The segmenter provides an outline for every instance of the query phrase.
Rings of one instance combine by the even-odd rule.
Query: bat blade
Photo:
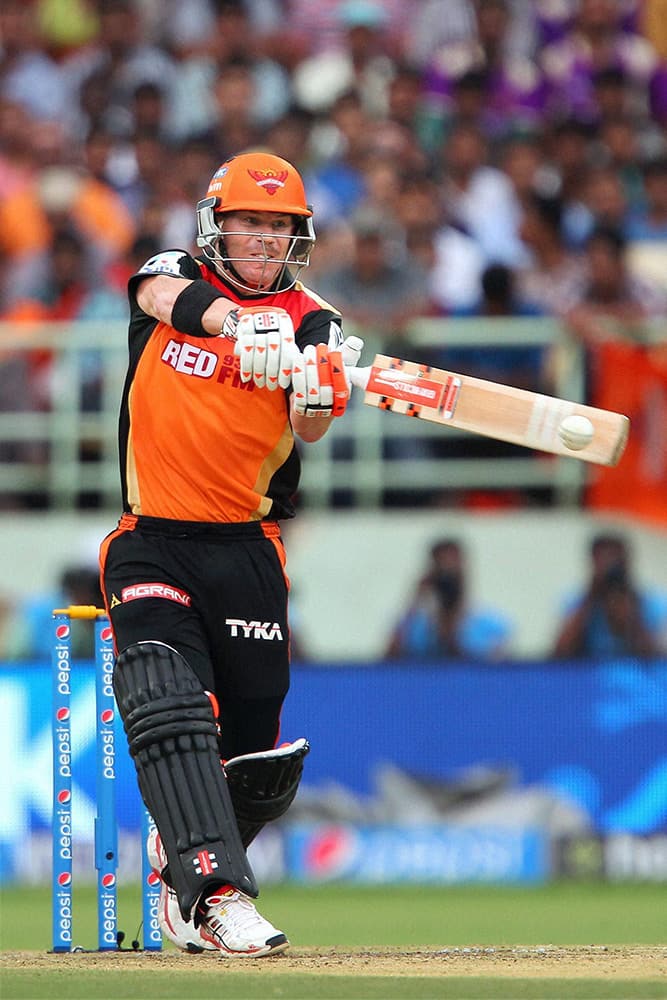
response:
[[[377,354],[371,368],[348,368],[352,383],[365,390],[366,404],[416,418],[439,423],[531,449],[562,455],[593,463],[612,466],[617,464],[623,453],[629,432],[629,419],[622,414],[453,372]],[[559,438],[558,428],[563,418],[574,414],[585,416],[592,422],[594,431],[592,441],[578,452],[568,449]]]

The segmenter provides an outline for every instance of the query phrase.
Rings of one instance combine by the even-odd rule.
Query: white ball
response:
[[[561,441],[568,449],[576,451],[583,449],[591,442],[594,434],[594,428],[592,423],[587,417],[580,415],[570,415],[562,420],[558,428],[558,434]]]

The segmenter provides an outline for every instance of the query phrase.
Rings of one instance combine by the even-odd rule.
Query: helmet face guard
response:
[[[234,156],[220,166],[212,178],[205,198],[197,203],[197,245],[220,273],[240,288],[254,294],[270,294],[293,287],[302,269],[308,265],[315,239],[311,207],[307,205],[302,179],[294,166],[280,157],[264,152],[250,152]],[[295,232],[284,236],[271,233],[255,234],[261,242],[267,286],[260,275],[259,282],[251,285],[242,278],[236,265],[251,262],[256,265],[259,257],[231,257],[224,242],[227,235],[248,236],[248,232],[224,230],[221,217],[239,212],[270,213],[292,216],[295,222]],[[267,252],[269,239],[274,249],[277,243],[285,250],[277,256]],[[276,263],[283,265],[278,274],[274,274]]]
[[[285,236],[277,236],[271,233],[257,234],[262,243],[265,270],[273,266],[279,259],[283,262],[281,271],[270,282],[270,287],[262,288],[245,282],[239,273],[236,264],[247,262],[256,263],[258,257],[232,257],[226,252],[225,235],[249,236],[247,232],[233,231],[224,231],[219,224],[220,210],[219,199],[212,196],[199,201],[196,208],[197,220],[197,244],[208,260],[230,280],[245,291],[257,294],[274,294],[276,290],[272,287],[287,274],[290,282],[281,281],[281,288],[277,291],[285,291],[294,286],[303,268],[307,267],[316,238],[311,216],[294,216],[297,223],[296,233]],[[278,258],[267,253],[265,240],[270,240],[273,245],[280,241],[285,243],[285,252]]]

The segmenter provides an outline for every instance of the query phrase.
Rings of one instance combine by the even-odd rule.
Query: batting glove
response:
[[[298,352],[296,347],[293,323],[288,313],[280,307],[250,307],[243,308],[228,316],[223,327],[223,335],[235,337],[234,354],[240,358],[240,380],[246,383],[252,380],[258,387],[273,390],[277,388],[287,389],[291,383],[293,362]]]
[[[355,337],[348,337],[339,350],[333,350],[323,343],[307,346],[302,353],[298,353],[294,361],[292,375],[293,397],[293,408],[297,414],[309,417],[336,417],[344,415],[350,395],[351,385],[345,367],[354,367],[358,362],[364,342]]]

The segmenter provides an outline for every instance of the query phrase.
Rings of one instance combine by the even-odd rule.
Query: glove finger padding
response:
[[[253,307],[239,310],[234,352],[240,359],[240,377],[243,382],[253,381],[258,387],[273,390],[277,388],[287,389],[291,382],[294,357],[297,351],[295,343],[293,323],[288,313],[282,308]]]
[[[293,365],[292,382],[294,397],[294,409],[297,414],[311,417],[320,417],[341,416],[345,411],[349,394],[349,389],[340,351],[331,351],[325,344],[307,345],[302,354],[297,355]]]
[[[316,358],[317,366],[315,374],[318,385],[320,405],[325,409],[330,409],[334,403],[333,380],[331,369],[329,363],[329,352],[327,346],[323,343],[316,344]],[[309,392],[311,392],[311,388],[309,383]]]
[[[342,416],[345,412],[350,395],[350,388],[347,380],[341,352],[341,350],[329,352],[328,358],[331,373],[333,392],[333,417]]]

